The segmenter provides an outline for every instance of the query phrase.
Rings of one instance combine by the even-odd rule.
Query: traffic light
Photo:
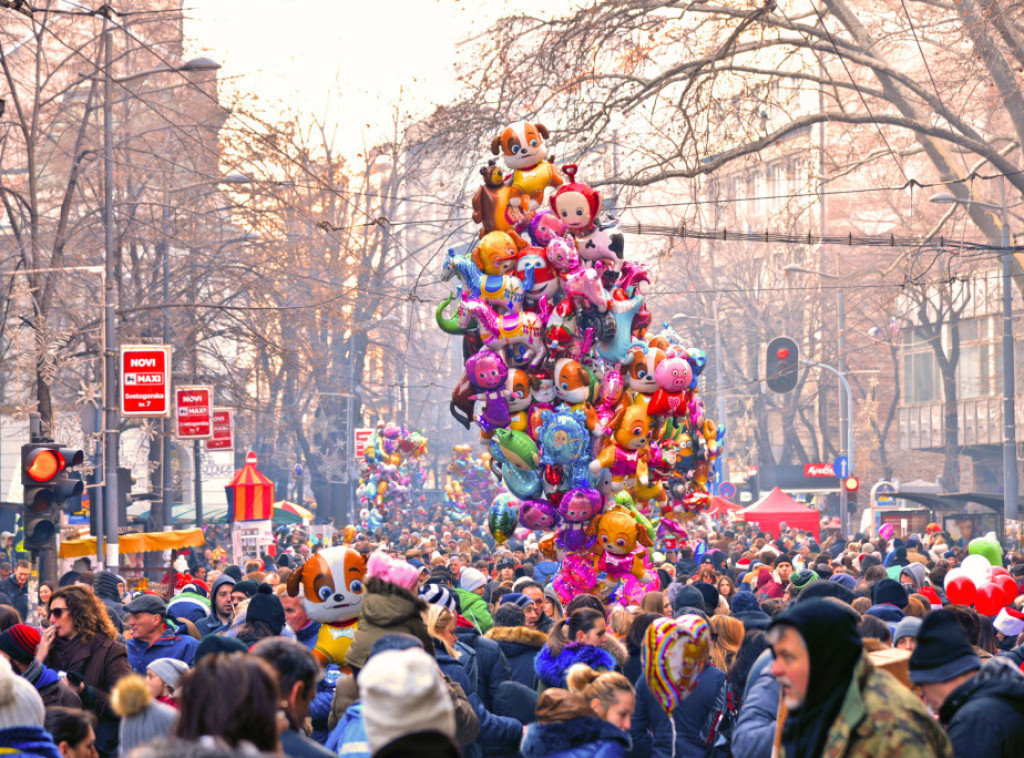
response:
[[[786,337],[776,337],[769,342],[766,355],[766,367],[765,380],[768,388],[777,393],[785,393],[793,390],[796,386],[798,379],[799,349],[797,344],[793,339]]]
[[[850,476],[843,480],[842,485],[850,495],[856,493],[860,485],[859,479],[853,476]]]
[[[31,550],[38,550],[56,545],[53,540],[60,523],[62,505],[66,499],[81,494],[84,486],[82,481],[70,478],[68,468],[80,465],[84,460],[84,451],[63,447],[56,443],[32,443],[22,446],[22,481],[24,492],[23,500],[24,506],[22,517],[25,547]]]

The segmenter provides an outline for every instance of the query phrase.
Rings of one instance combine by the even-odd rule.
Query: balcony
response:
[[[958,402],[958,441],[962,447],[1001,445],[1003,440],[1003,400],[1000,395],[963,399]],[[938,451],[942,449],[943,402],[901,405],[898,409],[899,445],[902,450]],[[1016,416],[1019,426],[1021,419],[1021,405],[1018,401]]]

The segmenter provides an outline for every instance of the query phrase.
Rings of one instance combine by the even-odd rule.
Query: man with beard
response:
[[[945,758],[953,755],[949,739],[916,697],[889,673],[875,669],[864,654],[857,628],[858,617],[851,609],[833,601],[815,599],[796,605],[778,616],[769,627],[768,638],[775,656],[770,671],[780,684],[782,697],[788,710],[781,737],[781,754],[788,758],[818,758],[823,755],[841,755],[847,758],[879,758],[903,756],[909,758]]]

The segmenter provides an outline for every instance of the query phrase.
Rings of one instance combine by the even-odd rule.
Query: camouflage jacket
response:
[[[830,728],[821,758],[953,758],[952,746],[945,732],[916,696],[888,672],[875,669],[863,655],[856,667],[838,716]]]

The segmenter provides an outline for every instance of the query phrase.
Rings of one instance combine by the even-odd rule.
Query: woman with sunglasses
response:
[[[109,694],[118,680],[131,672],[124,643],[117,642],[117,633],[101,600],[87,587],[73,585],[57,589],[50,598],[49,609],[50,626],[44,631],[36,655],[38,660],[48,666],[67,675],[67,683],[79,693],[84,708],[97,715],[96,748],[101,756],[115,756],[117,751],[119,719],[112,709]]]

